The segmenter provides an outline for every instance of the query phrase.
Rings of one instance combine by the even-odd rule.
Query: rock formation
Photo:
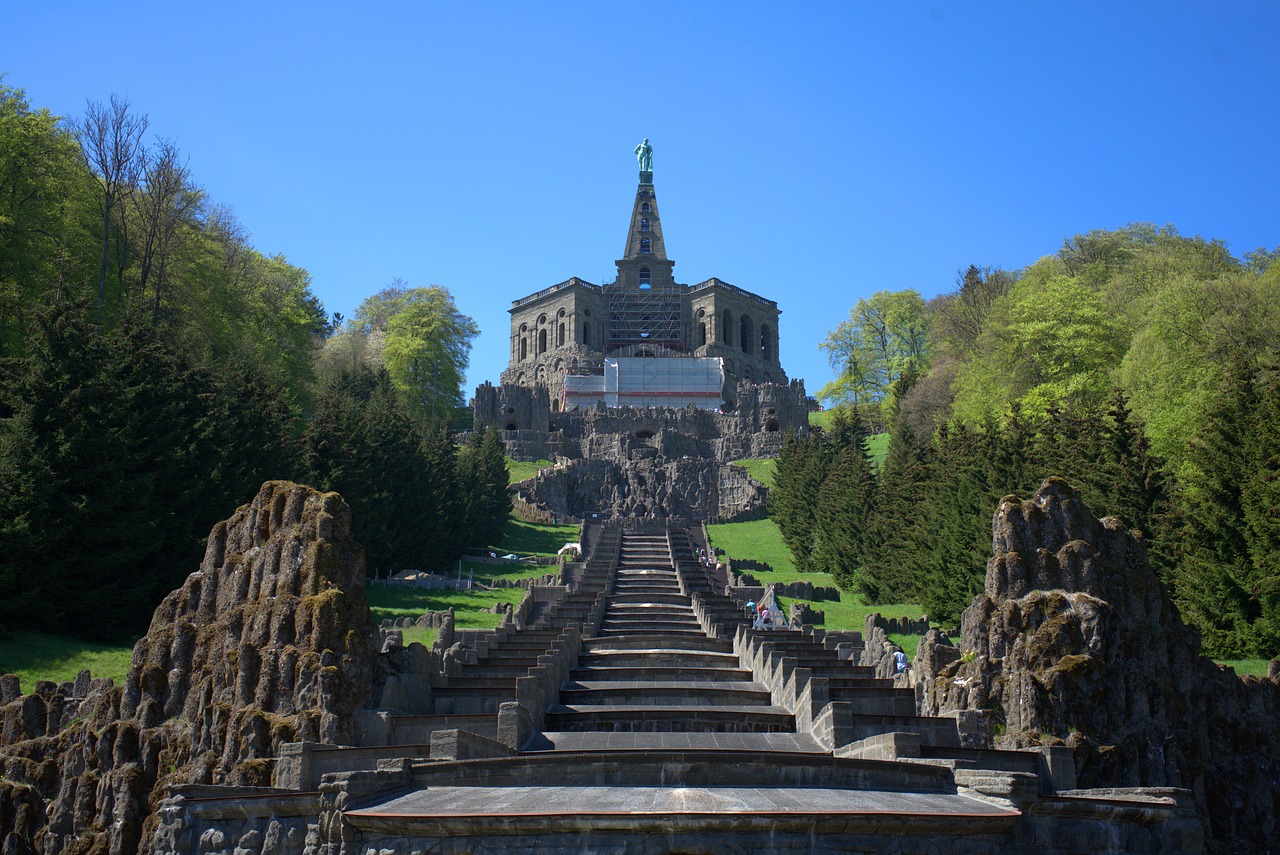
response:
[[[766,513],[767,487],[749,477],[744,469],[707,459],[636,458],[619,463],[606,459],[577,459],[542,471],[538,475],[514,486],[522,502],[548,509],[559,518],[610,518],[614,516],[641,517],[654,513],[662,517],[696,517],[712,522],[727,522],[762,518]]]
[[[788,384],[738,384],[736,407],[729,413],[691,407],[677,408],[596,407],[567,411],[552,411],[546,389],[487,385],[477,388],[473,411],[477,427],[500,425],[509,455],[518,460],[556,459],[558,465],[517,485],[514,504],[520,517],[549,523],[553,519],[646,515],[651,512],[667,517],[693,517],[716,523],[763,518],[767,488],[730,464],[735,459],[776,457],[785,430],[806,427],[808,415],[803,382],[794,380]]]
[[[980,709],[989,715],[990,739],[1000,749],[1063,743],[1073,749],[1080,787],[1171,786],[1193,790],[1208,836],[1221,851],[1262,851],[1275,838],[1280,782],[1280,687],[1275,678],[1241,677],[1201,656],[1198,632],[1184,625],[1160,580],[1149,566],[1144,545],[1113,518],[1095,519],[1074,489],[1059,479],[1049,479],[1029,502],[1006,496],[1000,504],[993,521],[993,556],[987,564],[985,588],[964,613],[958,650],[933,631],[921,641],[915,662],[921,716]]]
[[[213,528],[201,567],[158,606],[147,634],[135,645],[131,667],[122,688],[107,680],[88,681],[87,672],[74,684],[41,683],[33,694],[15,699],[11,680],[2,698],[0,744],[0,831],[8,830],[0,847],[3,854],[77,852],[133,853],[146,850],[160,786],[177,783],[266,786],[281,745],[290,742],[350,742],[356,710],[367,700],[374,674],[376,632],[365,600],[363,550],[350,535],[350,510],[338,495],[286,482],[267,482],[253,501]]]

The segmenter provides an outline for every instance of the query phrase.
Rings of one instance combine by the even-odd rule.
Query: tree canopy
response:
[[[344,493],[372,572],[410,567],[440,570],[470,545],[489,545],[509,512],[501,437],[482,433],[460,450],[444,427],[461,403],[460,386],[476,329],[443,288],[392,287],[369,299],[360,323],[343,328],[327,314],[304,269],[255,248],[229,206],[212,202],[172,141],[148,137],[149,120],[122,98],[90,104],[80,120],[63,120],[29,105],[22,90],[0,85],[0,629],[33,628],[113,641],[139,634],[160,599],[198,565],[206,534],[269,479],[295,479]]]
[[[912,600],[943,622],[955,620],[980,585],[990,548],[989,523],[999,497],[1011,492],[1029,495],[1046,476],[1061,476],[1077,487],[1097,514],[1115,516],[1142,535],[1185,615],[1204,635],[1207,651],[1224,657],[1280,655],[1280,517],[1277,493],[1277,369],[1280,357],[1280,251],[1257,250],[1235,259],[1219,241],[1183,237],[1170,226],[1136,225],[1078,235],[1024,270],[1010,272],[970,265],[957,276],[954,289],[922,305],[915,291],[881,292],[860,303],[824,342],[838,375],[826,389],[855,402],[878,401],[891,432],[886,461],[868,485],[846,444],[819,435],[790,437],[783,447],[771,509],[800,567],[832,571],[840,585],[876,602]],[[912,318],[904,329],[923,332],[921,341],[894,332],[890,317]],[[803,496],[816,496],[819,510],[806,510]]]

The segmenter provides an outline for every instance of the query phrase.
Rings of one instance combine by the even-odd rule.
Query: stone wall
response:
[[[1096,519],[1067,483],[1050,478],[1028,502],[1007,496],[999,505],[993,522],[993,556],[988,563],[984,590],[964,612],[959,649],[932,631],[921,641],[915,662],[921,715],[937,715],[972,710],[986,714],[995,746],[1065,745],[1073,751],[1078,779],[1082,787],[1178,787],[1192,790],[1213,851],[1263,851],[1277,836],[1277,784],[1280,780],[1280,685],[1275,678],[1241,677],[1201,656],[1198,632],[1183,623],[1163,584],[1150,568],[1143,543],[1113,518]]]
[[[712,522],[758,519],[765,515],[766,488],[753,480],[739,467],[721,466],[711,459],[665,459],[656,457],[649,459],[632,459],[620,464],[608,459],[582,459],[563,462],[516,486],[521,503],[547,509],[560,518],[606,519],[618,516],[700,517]]]
[[[509,365],[501,376],[501,384],[548,390],[561,390],[567,369],[597,363],[609,352],[610,297],[605,288],[575,277],[516,301],[511,310]],[[674,293],[679,306],[680,328],[678,347],[686,354],[723,358],[726,373],[725,400],[734,405],[739,382],[786,384],[786,376],[779,362],[778,313],[777,303],[713,278],[693,286],[672,283],[662,286]],[[639,283],[629,282],[616,287],[634,295]],[[662,275],[655,266],[654,277]],[[644,263],[659,264],[651,258]]]
[[[494,424],[502,430],[508,454],[516,460],[533,460],[556,457],[576,458],[589,457],[620,461],[638,452],[670,457],[700,457],[726,462],[747,458],[775,457],[786,429],[802,429],[809,423],[804,381],[795,380],[785,384],[740,385],[737,392],[738,404],[735,411],[721,413],[693,408],[667,409],[609,408],[602,407],[570,412],[551,412],[546,390],[484,384],[477,388],[472,407],[477,430]]]

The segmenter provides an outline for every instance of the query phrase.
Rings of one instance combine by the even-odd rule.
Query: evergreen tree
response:
[[[511,509],[511,500],[508,490],[509,475],[506,464],[504,444],[496,426],[491,426],[485,430],[473,432],[467,447],[458,456],[460,484],[464,494],[467,520],[468,545],[479,546],[493,545],[500,542],[504,525]]]
[[[1273,497],[1279,450],[1271,417],[1275,416],[1274,382],[1260,381],[1257,368],[1237,361],[1230,369],[1218,400],[1189,450],[1183,479],[1178,495],[1179,545],[1173,550],[1175,587],[1179,604],[1187,617],[1201,629],[1207,653],[1220,657],[1273,656],[1280,651],[1280,611],[1277,607],[1276,545],[1280,529]]]
[[[770,512],[775,520],[799,570],[808,573],[814,569],[811,557],[814,545],[816,501],[819,491],[829,472],[831,463],[830,447],[819,430],[801,436],[788,434],[784,439],[777,465],[776,486],[770,499]]]
[[[365,547],[367,568],[374,573],[415,567],[428,557],[433,542],[423,522],[432,506],[432,486],[428,479],[428,469],[420,448],[422,440],[415,423],[400,404],[385,370],[374,372],[361,366],[340,372],[322,388],[317,398],[316,411],[303,437],[303,467],[309,482],[320,489],[338,491],[353,509],[353,535]]]
[[[28,339],[26,357],[11,364],[3,393],[11,415],[2,422],[4,469],[16,476],[1,489],[0,505],[7,509],[4,537],[22,575],[21,602],[35,597],[41,608],[24,623],[91,638],[116,639],[142,631],[158,597],[198,559],[199,541],[191,535],[202,512],[201,473],[208,461],[208,445],[202,441],[206,388],[181,360],[139,330],[129,329],[98,336],[86,321],[83,304],[55,308],[40,318],[37,334]]]
[[[829,467],[829,473],[818,491],[814,518],[812,563],[815,570],[830,573],[841,588],[855,589],[876,601],[880,594],[879,587],[863,570],[866,559],[864,540],[875,499],[875,480],[866,456],[865,446],[861,440],[854,440],[845,446]]]
[[[427,539],[427,558],[429,566],[442,567],[460,555],[468,545],[474,545],[460,473],[459,453],[447,428],[438,427],[423,437],[420,447],[420,452],[425,468],[427,482],[431,487],[426,496],[426,506],[420,521]]]
[[[863,536],[863,574],[875,585],[858,585],[870,602],[907,602],[913,599],[920,585],[909,542],[911,530],[921,523],[921,500],[926,489],[927,467],[927,449],[916,437],[906,419],[894,418],[886,455],[877,478],[874,507]]]
[[[991,520],[996,504],[989,479],[990,466],[986,448],[996,443],[990,432],[975,433],[960,427],[950,430],[940,428],[936,450],[927,456],[918,520],[907,535],[909,574],[918,580],[915,596],[907,598],[919,603],[934,621],[954,624],[976,594],[982,590],[986,563],[991,553]]]

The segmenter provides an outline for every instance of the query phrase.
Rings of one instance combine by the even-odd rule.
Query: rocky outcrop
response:
[[[765,515],[766,487],[748,476],[743,468],[717,463],[714,459],[670,458],[656,455],[636,455],[621,462],[605,459],[581,459],[564,462],[516,485],[518,501],[548,509],[560,519],[571,517],[580,518],[643,517],[652,513],[662,517],[694,517],[716,522],[758,519]]]
[[[350,511],[339,495],[285,482],[267,482],[252,502],[212,529],[202,566],[158,606],[147,634],[135,646],[131,668],[121,688],[105,680],[55,686],[43,682],[33,694],[11,700],[2,709],[0,816],[4,853],[145,852],[160,788],[176,784],[268,785],[281,745],[291,742],[351,742],[356,710],[367,700],[373,675],[376,634],[364,596],[363,550],[350,535]]]
[[[1143,543],[1113,518],[1096,519],[1069,484],[1050,478],[1029,501],[1003,498],[993,520],[993,557],[988,561],[985,588],[964,613],[959,649],[932,631],[920,643],[915,664],[921,715],[941,715],[963,710],[986,711],[995,748],[1064,744],[1073,749],[1080,787],[1182,787],[1194,792],[1208,836],[1221,851],[1260,851],[1275,837],[1280,779],[1280,686],[1275,679],[1243,678],[1201,656],[1198,632],[1184,625],[1158,576],[1150,569]]]

